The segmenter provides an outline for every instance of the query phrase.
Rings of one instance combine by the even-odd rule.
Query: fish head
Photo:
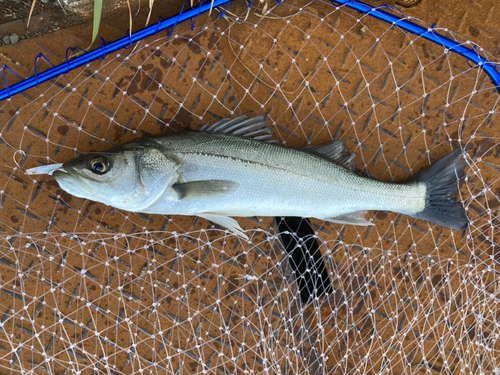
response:
[[[100,202],[118,208],[136,212],[144,210],[158,200],[164,192],[178,180],[178,171],[180,164],[175,158],[153,147],[121,147],[101,153],[97,153],[81,156],[64,163],[61,168],[53,172],[54,177],[62,189],[75,196],[82,198]]]

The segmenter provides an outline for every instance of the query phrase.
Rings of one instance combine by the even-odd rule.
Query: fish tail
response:
[[[425,207],[421,212],[411,215],[416,218],[425,220],[453,229],[466,230],[469,224],[465,209],[461,203],[457,201],[456,197],[449,197],[457,193],[459,180],[463,178],[465,174],[464,170],[467,164],[463,157],[462,150],[457,149],[437,161],[428,168],[412,178],[411,182],[425,183],[426,188]]]

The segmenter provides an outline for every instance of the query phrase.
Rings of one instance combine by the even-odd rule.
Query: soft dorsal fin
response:
[[[268,119],[264,118],[268,115],[265,114],[250,118],[248,117],[248,113],[244,114],[233,119],[227,118],[221,120],[212,125],[206,124],[198,130],[208,132],[215,132],[235,135],[255,140],[267,142],[272,142],[272,128],[266,126]]]
[[[347,147],[344,139],[339,139],[341,140],[336,140],[317,145],[303,147],[302,150],[321,156],[342,166],[346,168],[351,171],[355,171],[356,166],[353,160],[355,155],[350,153]]]

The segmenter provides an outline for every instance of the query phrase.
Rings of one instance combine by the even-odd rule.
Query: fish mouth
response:
[[[68,172],[64,167],[64,163],[59,163],[57,164],[45,165],[33,168],[26,170],[26,175],[52,175],[56,180],[61,188],[65,191],[75,196],[82,198],[87,198],[91,190],[85,191],[85,185],[87,185],[85,181],[77,178]]]
[[[77,175],[71,173],[65,168],[63,163],[59,163],[57,164],[53,164],[36,167],[26,170],[26,175],[42,175],[44,174],[53,176],[63,190],[77,197],[86,198],[91,194],[90,188],[84,179],[80,179]]]
[[[90,185],[85,180],[81,178],[77,175],[72,174],[63,168],[58,169],[53,171],[52,175],[55,179],[61,188],[68,193],[79,198],[88,199],[93,195],[92,190]]]

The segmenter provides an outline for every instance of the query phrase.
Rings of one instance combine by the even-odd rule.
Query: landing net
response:
[[[241,1],[231,4],[221,19],[217,10],[201,15],[192,31],[190,22],[178,24],[171,36],[160,34],[0,103],[0,373],[103,374],[370,374],[499,373],[500,361],[498,212],[500,187],[498,90],[482,68],[437,44],[347,8],[320,1],[249,7]],[[250,240],[245,242],[210,222],[192,217],[134,214],[73,197],[61,190],[51,176],[26,176],[23,170],[45,164],[63,162],[88,151],[99,151],[147,135],[199,128],[205,123],[252,111],[254,115],[269,112],[276,140],[292,148],[343,138],[355,156],[359,173],[385,181],[404,181],[459,146],[469,165],[459,193],[472,225],[465,233],[393,213],[370,211],[371,227],[344,226],[311,219],[314,234],[304,239],[284,227],[279,219],[259,217],[238,220]],[[298,246],[313,238],[323,256],[320,261],[299,274],[282,242],[282,235],[294,236]],[[310,290],[308,299],[301,296],[297,280],[314,277],[323,263],[331,286],[321,291]],[[496,59],[448,30],[433,29],[497,63]]]

